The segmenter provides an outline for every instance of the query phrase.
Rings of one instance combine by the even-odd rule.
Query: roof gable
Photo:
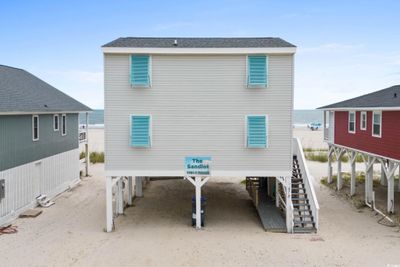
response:
[[[28,72],[24,70],[7,66],[0,65],[0,113],[30,113],[53,112],[78,112],[91,111],[91,109],[50,85]]]
[[[400,85],[396,85],[391,87],[374,92],[357,97],[336,103],[318,108],[319,109],[337,109],[344,108],[342,109],[357,108],[386,108],[384,109],[393,108],[400,108]]]

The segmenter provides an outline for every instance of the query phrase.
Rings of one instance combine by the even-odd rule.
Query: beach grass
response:
[[[82,151],[81,153],[80,151],[79,159],[84,159],[86,155],[86,153]]]
[[[305,158],[310,161],[317,161],[323,163],[327,162],[328,160],[328,150],[326,149],[318,149],[306,148],[302,150],[305,152]],[[342,155],[341,160],[341,162],[345,163],[349,162],[349,159],[348,155]],[[362,156],[358,154],[356,157],[356,161],[357,163],[364,162],[364,160]],[[333,155],[333,161],[337,161],[336,157],[337,156]]]
[[[91,152],[89,156],[90,160],[90,162],[94,164],[97,163],[104,163],[104,152]]]

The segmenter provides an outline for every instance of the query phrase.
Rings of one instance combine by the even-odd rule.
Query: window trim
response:
[[[152,55],[148,54],[138,54],[132,53],[134,54],[130,54],[129,59],[129,82],[131,87],[134,88],[151,88],[152,86]],[[149,84],[147,85],[134,85],[132,82],[132,76],[131,78],[132,72],[132,57],[135,56],[148,56],[149,58],[148,74],[149,78]]]
[[[355,134],[356,132],[356,111],[348,111],[348,133]],[[350,128],[350,122],[351,122],[350,120],[351,114],[354,114],[354,131],[351,131]]]
[[[59,131],[60,129],[60,123],[59,116],[58,114],[54,114],[53,117],[53,130],[55,131]],[[55,119],[57,119],[57,129],[56,126]]]
[[[244,138],[244,142],[245,148],[252,149],[268,149],[269,147],[269,137],[268,139],[269,133],[269,118],[268,114],[249,114],[245,115],[245,119]],[[247,130],[248,126],[248,117],[252,117],[250,116],[265,116],[266,134],[266,143],[265,147],[249,147],[248,144],[248,134]]]
[[[367,129],[367,112],[365,111],[361,111],[360,114],[360,130],[366,131]],[[365,115],[365,127],[363,127],[363,118]]]
[[[66,136],[67,134],[67,116],[66,114],[62,114],[61,117],[61,134],[62,136]],[[64,123],[64,117],[65,119],[65,126]],[[65,134],[64,132],[65,129]]]
[[[372,114],[372,136],[374,137],[381,138],[382,136],[382,111],[373,111]],[[379,127],[380,125],[379,135],[375,135],[374,132],[374,116],[375,114],[379,114],[380,116],[380,120]]]
[[[40,127],[39,120],[39,115],[32,115],[32,141],[34,141],[34,142],[39,140],[40,136],[39,131],[40,133],[39,129]],[[37,138],[35,138],[35,128],[34,126],[35,118],[37,118]]]
[[[267,54],[249,54],[247,55],[246,56],[246,71],[245,84],[246,88],[268,88],[269,86],[269,58]],[[249,57],[252,56],[265,56],[266,58],[266,83],[263,87],[263,85],[250,85],[249,82]]]
[[[130,125],[129,129],[130,134],[129,135],[129,146],[132,148],[139,149],[143,148],[144,149],[152,148],[153,144],[152,131],[153,133],[152,126],[152,115],[150,114],[130,114],[129,117],[129,125]],[[132,146],[131,140],[132,134],[132,117],[135,116],[149,116],[149,146]]]

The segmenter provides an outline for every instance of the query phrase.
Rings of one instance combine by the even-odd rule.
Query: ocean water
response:
[[[294,110],[293,117],[293,121],[295,126],[305,126],[309,123],[314,122],[318,122],[322,123],[323,121],[323,111],[319,110]],[[90,114],[89,115],[89,123],[92,125],[96,125],[101,127],[104,123],[104,110],[100,109],[96,110],[95,110]],[[85,123],[85,115],[81,115],[83,116],[80,116],[80,123],[83,124]]]

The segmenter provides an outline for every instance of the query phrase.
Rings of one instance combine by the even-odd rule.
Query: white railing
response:
[[[83,143],[87,141],[87,129],[82,127],[80,127],[79,132],[79,143]]]
[[[311,210],[314,217],[315,227],[318,231],[318,220],[319,206],[318,202],[314,188],[314,186],[312,182],[313,178],[309,172],[304,155],[303,150],[301,143],[298,138],[293,138],[293,155],[296,156],[298,161],[303,180],[306,190]]]

